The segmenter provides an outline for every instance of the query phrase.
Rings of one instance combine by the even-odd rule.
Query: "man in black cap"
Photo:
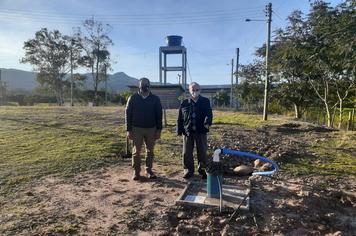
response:
[[[140,179],[141,163],[141,158],[140,154],[143,143],[145,143],[146,149],[146,173],[148,178],[153,179],[157,178],[152,170],[154,155],[154,150],[155,140],[160,138],[162,127],[162,108],[160,100],[158,96],[154,95],[150,92],[150,81],[146,78],[141,78],[139,81],[139,91],[131,96],[128,100],[126,108],[126,125],[127,137],[133,141],[132,167],[134,168],[134,171],[132,179],[136,181]]]
[[[206,177],[205,169],[206,165],[207,139],[207,132],[209,132],[209,127],[211,126],[213,117],[209,99],[206,98],[200,95],[200,84],[194,82],[189,85],[190,98],[184,100],[181,104],[179,109],[179,113],[177,121],[177,135],[183,135],[183,160],[184,172],[183,178],[188,179],[194,175],[194,163],[193,154],[194,144],[196,145],[198,164],[198,172],[204,180]]]

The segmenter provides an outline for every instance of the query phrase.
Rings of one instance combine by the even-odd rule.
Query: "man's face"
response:
[[[141,92],[148,92],[149,90],[150,84],[148,80],[141,80],[139,84],[139,88]]]
[[[189,86],[189,91],[192,97],[195,98],[199,96],[200,92],[200,86],[196,84],[195,84],[191,86]]]

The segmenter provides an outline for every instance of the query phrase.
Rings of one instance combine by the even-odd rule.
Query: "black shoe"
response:
[[[132,177],[132,180],[136,181],[140,180],[140,174],[135,172],[134,173]]]
[[[185,179],[188,179],[192,177],[193,177],[193,173],[188,171],[183,175],[184,180]]]
[[[148,179],[156,179],[157,177],[151,169],[149,168],[150,169],[146,169],[146,175]]]
[[[206,178],[207,180],[207,174],[203,172],[204,173],[200,173],[201,179],[205,180]]]
[[[147,174],[147,178],[152,179],[157,179],[157,176],[151,171],[146,173]]]

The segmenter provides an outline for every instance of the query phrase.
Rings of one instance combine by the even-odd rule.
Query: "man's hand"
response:
[[[160,139],[161,135],[161,130],[157,130],[155,134],[155,138],[156,140]]]
[[[132,131],[127,131],[126,135],[128,139],[132,140],[133,138],[133,136]]]

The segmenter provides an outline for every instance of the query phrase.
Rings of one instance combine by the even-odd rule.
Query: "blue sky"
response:
[[[19,59],[24,55],[23,42],[34,37],[35,32],[46,26],[49,30],[57,29],[66,34],[70,34],[73,27],[80,26],[82,21],[93,16],[98,20],[112,25],[113,29],[110,35],[115,45],[109,49],[117,63],[113,65],[113,72],[122,71],[131,76],[138,78],[145,76],[154,81],[159,81],[158,58],[158,48],[165,45],[165,36],[170,35],[181,35],[187,48],[189,71],[187,81],[196,81],[202,84],[228,84],[230,80],[231,59],[236,57],[236,48],[240,47],[240,64],[250,63],[254,58],[253,54],[256,48],[262,45],[266,38],[266,23],[261,21],[245,22],[245,18],[258,19],[265,19],[264,8],[270,1],[274,12],[272,16],[272,30],[284,26],[286,17],[294,10],[299,9],[306,13],[309,8],[309,0],[277,0],[273,1],[255,0],[129,0],[60,0],[15,0],[0,0],[0,68],[13,68],[27,70],[32,70],[31,65],[19,63]],[[168,72],[168,82],[177,83],[177,72]],[[177,57],[168,57],[168,65],[178,65]],[[330,1],[334,6],[341,1]]]

